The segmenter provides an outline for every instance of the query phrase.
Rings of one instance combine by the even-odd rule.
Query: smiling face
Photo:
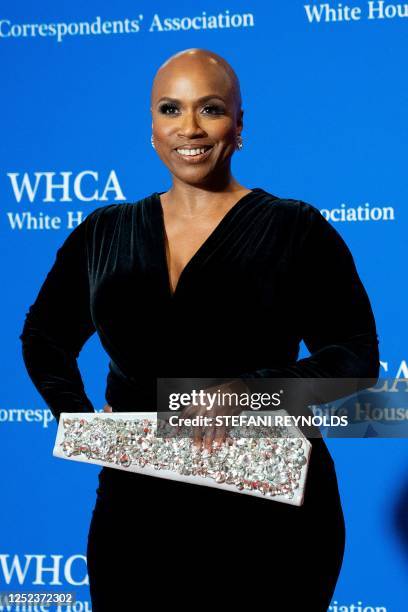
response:
[[[210,52],[194,49],[175,56],[160,68],[154,80],[151,97],[152,128],[156,152],[173,175],[183,182],[193,185],[207,185],[224,175],[229,177],[230,159],[236,148],[237,137],[242,131],[242,112],[239,85],[234,73],[225,60]]]

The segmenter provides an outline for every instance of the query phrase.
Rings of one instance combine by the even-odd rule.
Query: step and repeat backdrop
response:
[[[119,0],[114,4],[106,1],[15,3],[6,0],[0,7],[1,106],[2,110],[0,196],[2,299],[0,304],[3,327],[0,407],[2,502],[0,508],[0,591],[61,590],[76,592],[77,602],[69,610],[91,610],[86,561],[86,542],[100,467],[59,460],[51,456],[57,427],[54,418],[29,379],[22,360],[20,337],[27,307],[32,303],[65,238],[90,211],[106,204],[129,202],[171,187],[168,172],[151,147],[150,88],[156,69],[173,53],[192,47],[206,48],[226,57],[240,77],[244,111],[243,150],[234,156],[233,173],[247,187],[262,187],[275,195],[303,200],[316,206],[348,243],[372,303],[380,338],[381,377],[408,379],[406,270],[407,264],[406,238],[408,211],[407,157],[406,153],[408,88],[406,76],[408,4],[394,2],[355,0],[347,3],[276,0],[181,2]],[[335,612],[404,612],[407,608],[408,541],[408,447],[405,439],[381,439],[368,430],[361,439],[327,439],[336,466],[346,521],[347,541],[343,566],[330,609]],[[103,409],[108,358],[94,334],[82,350],[78,361],[88,395],[97,410]]]

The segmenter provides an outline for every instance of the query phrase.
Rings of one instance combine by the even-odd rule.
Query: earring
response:
[[[237,145],[236,145],[238,150],[242,150],[243,146],[243,140],[241,136],[239,135],[238,134],[236,141]]]
[[[151,138],[151,144],[153,148],[154,149],[155,149],[154,138],[152,133]]]

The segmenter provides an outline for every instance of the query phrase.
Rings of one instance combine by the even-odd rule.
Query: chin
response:
[[[187,183],[191,185],[198,185],[206,183],[211,179],[213,175],[213,171],[199,171],[193,169],[189,172],[182,172],[182,173],[172,170],[172,173],[181,181]]]

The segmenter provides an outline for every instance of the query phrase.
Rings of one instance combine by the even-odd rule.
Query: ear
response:
[[[240,134],[243,128],[243,119],[244,113],[243,109],[240,109],[238,113],[237,120],[237,133]]]

